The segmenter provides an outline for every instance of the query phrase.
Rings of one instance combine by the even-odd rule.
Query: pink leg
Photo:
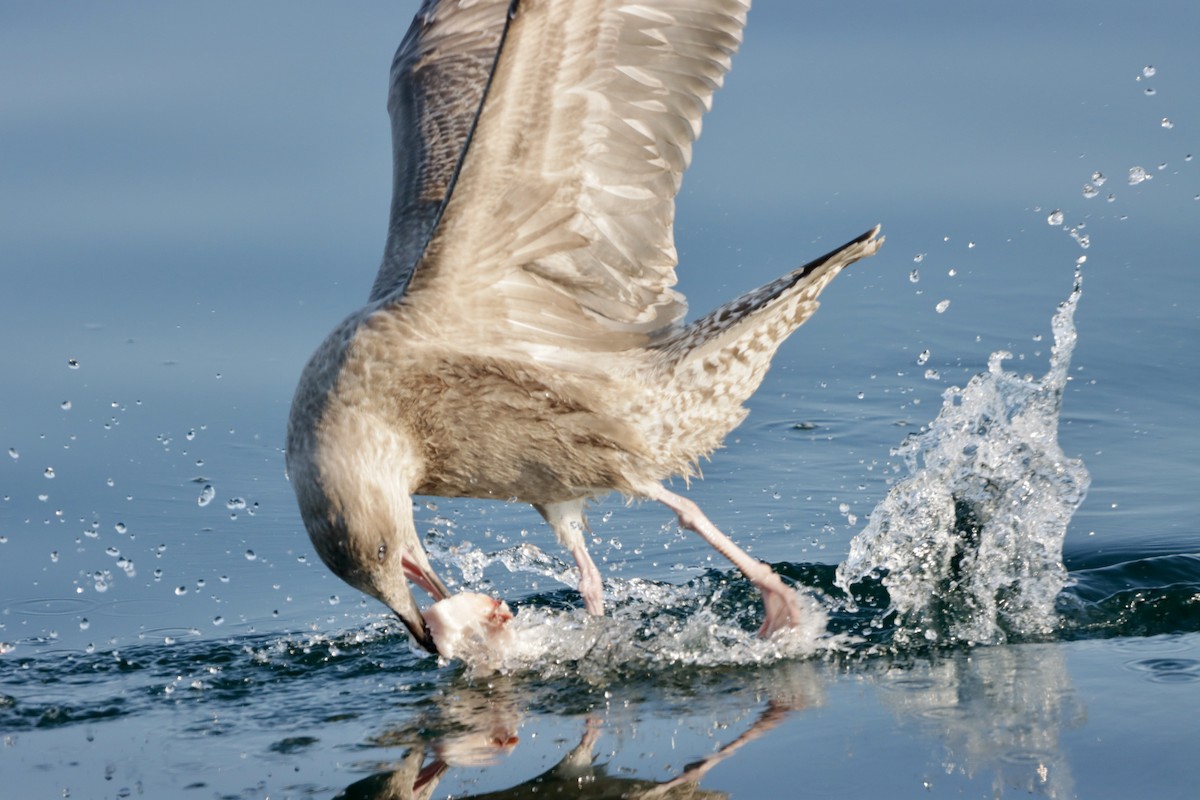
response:
[[[603,616],[604,612],[602,579],[599,571],[585,547],[581,547],[571,550],[580,572],[579,590],[584,600],[587,611],[591,614],[597,616]]]
[[[604,612],[602,579],[599,571],[587,550],[584,536],[587,526],[583,513],[583,499],[535,506],[551,527],[559,541],[571,552],[579,571],[579,590],[588,612],[596,616],[602,616]]]
[[[726,558],[760,590],[765,608],[765,620],[759,631],[759,636],[768,637],[782,629],[796,626],[800,623],[802,615],[797,596],[768,565],[751,557],[716,527],[691,500],[671,492],[660,485],[655,485],[647,496],[664,504],[678,515],[680,526],[698,534]]]

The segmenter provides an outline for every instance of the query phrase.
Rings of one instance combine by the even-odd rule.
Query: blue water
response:
[[[801,587],[827,628],[779,643],[757,641],[758,601],[748,586],[659,507],[608,501],[591,513],[612,616],[588,620],[551,534],[528,507],[425,499],[417,523],[450,582],[505,596],[532,646],[502,674],[485,674],[418,655],[381,609],[327,573],[304,536],[282,468],[283,421],[299,369],[326,331],[365,298],[382,245],[390,178],[384,96],[388,63],[416,3],[379,3],[346,10],[305,2],[183,9],[151,4],[6,9],[0,31],[0,176],[0,518],[0,769],[7,796],[380,797],[417,781],[435,796],[638,793],[675,780],[740,797],[833,796],[1192,797],[1200,772],[1192,753],[1200,688],[1200,545],[1197,536],[1197,222],[1200,59],[1191,40],[1200,12],[1183,3],[1013,3],[1000,10],[941,2],[914,8],[810,8],[763,0],[697,149],[677,211],[681,286],[698,314],[881,221],[888,240],[882,252],[837,278],[817,315],[782,349],[745,422],[686,492],[733,537]],[[960,501],[924,551],[878,534],[896,508],[929,509],[912,490],[919,475],[928,490]],[[976,433],[967,469],[945,449],[954,409],[983,410],[997,397],[1015,400],[1021,437],[1001,425]],[[1079,268],[1069,368],[1051,352]],[[1031,513],[1015,522],[980,501],[1022,496]],[[906,594],[896,580],[916,575],[931,589]],[[1009,493],[987,493],[1005,475]]]

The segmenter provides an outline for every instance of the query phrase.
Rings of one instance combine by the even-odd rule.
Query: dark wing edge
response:
[[[392,64],[387,108],[391,119],[393,151],[393,195],[384,255],[369,298],[373,302],[403,292],[437,225],[478,118],[516,0],[425,0],[398,48]]]

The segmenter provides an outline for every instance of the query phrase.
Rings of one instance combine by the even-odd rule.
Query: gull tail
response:
[[[779,345],[818,309],[818,295],[842,269],[860,259],[875,254],[884,241],[878,225],[843,246],[770,283],[745,294],[693,322],[656,347],[660,379],[670,388],[659,392],[664,429],[660,445],[672,452],[671,462],[692,462],[716,449],[725,435],[740,423],[748,411],[742,405],[759,386]],[[693,470],[676,470],[688,476]]]

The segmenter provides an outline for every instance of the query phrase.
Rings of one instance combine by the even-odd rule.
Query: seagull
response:
[[[437,603],[451,594],[430,563],[415,526],[412,495],[521,501],[535,507],[576,562],[583,605],[593,615],[604,614],[602,578],[587,549],[586,504],[608,493],[660,502],[733,564],[763,595],[765,637],[801,622],[799,597],[773,570],[738,547],[691,500],[665,487],[673,476],[687,481],[748,413],[744,403],[758,387],[780,343],[816,311],[818,295],[845,266],[875,253],[883,241],[878,226],[827,254],[686,324],[686,300],[675,288],[674,201],[706,113],[741,41],[750,0],[425,0],[393,59],[388,102],[393,138],[393,196],[384,256],[366,305],[349,315],[320,345],[302,372],[289,414],[286,466],[307,532],[322,561],[345,582],[387,604],[422,648],[439,651],[412,590],[416,585]]]

